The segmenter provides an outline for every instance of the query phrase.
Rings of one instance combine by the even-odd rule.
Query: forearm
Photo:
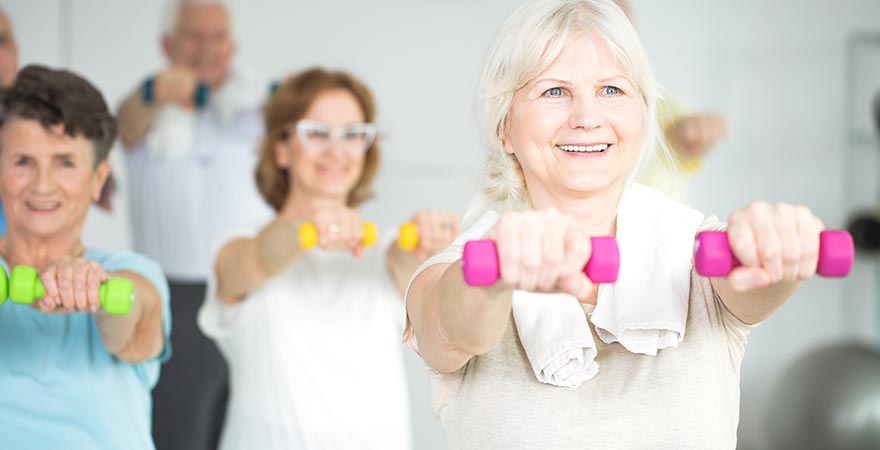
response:
[[[414,252],[402,250],[396,243],[392,243],[386,251],[387,268],[390,276],[402,297],[414,272],[418,269],[420,263]]]
[[[125,272],[118,272],[110,275],[132,279],[135,289],[135,297],[130,311],[123,315],[110,315],[102,310],[92,313],[104,345],[107,350],[122,360],[132,363],[137,363],[147,360],[156,356],[161,352],[163,344],[161,300],[157,291],[150,283],[136,275]]]
[[[757,290],[745,292],[741,292],[734,289],[726,278],[711,278],[713,287],[730,313],[746,324],[755,324],[764,321],[779,309],[796,291],[802,283],[798,281],[779,283]]]
[[[119,135],[124,148],[130,150],[142,142],[145,138],[153,122],[158,111],[158,106],[145,104],[142,99],[141,89],[138,87],[124,100],[119,109],[118,114]]]
[[[256,239],[257,256],[259,263],[265,270],[270,277],[280,272],[303,258],[306,251],[300,247],[297,229],[297,225],[282,219],[278,218],[261,230]]]
[[[474,288],[466,285],[462,275],[461,265],[460,261],[447,266],[441,275],[428,273],[428,277],[439,277],[436,281],[417,292],[410,292],[410,302],[414,296],[419,296],[423,306],[419,315],[410,315],[419,345],[420,353],[429,365],[438,371],[447,372],[459,369],[473,356],[483,354],[492,349],[501,338],[506,328],[511,308],[512,290],[498,286],[486,288]],[[425,269],[423,274],[434,268]]]

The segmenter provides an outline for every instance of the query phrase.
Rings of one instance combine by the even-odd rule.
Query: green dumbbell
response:
[[[7,297],[16,303],[30,305],[37,299],[46,295],[45,289],[39,278],[38,272],[34,268],[25,266],[16,266],[12,271],[9,281],[4,270],[0,277],[0,306],[4,303]],[[131,281],[124,278],[111,278],[101,285],[99,293],[101,308],[110,315],[125,315],[130,311],[134,297],[134,289]]]

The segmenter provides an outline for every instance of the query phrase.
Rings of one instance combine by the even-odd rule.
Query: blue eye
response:
[[[17,158],[14,163],[17,166],[23,166],[27,165],[30,161],[30,159],[26,157],[22,156],[22,157]]]
[[[623,94],[623,92],[620,88],[613,86],[606,86],[602,88],[602,92],[604,95],[615,96]]]
[[[547,96],[554,97],[558,97],[562,96],[564,92],[562,88],[558,87],[554,87],[544,92],[544,95]]]
[[[60,162],[61,166],[67,168],[71,168],[75,166],[73,161],[69,158],[64,158],[60,160]]]

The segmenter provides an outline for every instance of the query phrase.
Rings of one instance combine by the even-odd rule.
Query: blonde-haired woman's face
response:
[[[624,69],[615,60],[611,52],[601,40],[585,33],[572,38],[558,57],[547,69],[516,92],[511,105],[507,130],[503,140],[506,151],[515,155],[522,167],[531,203],[535,208],[557,206],[556,202],[569,198],[576,198],[621,186],[637,160],[644,138],[645,103]]]
[[[345,201],[362,175],[366,151],[355,151],[339,139],[334,139],[331,144],[323,148],[310,147],[303,142],[309,139],[304,139],[291,129],[292,134],[287,140],[279,142],[276,151],[276,160],[280,167],[289,168],[292,173],[293,189],[312,197]],[[339,88],[325,91],[316,96],[314,100],[300,121],[305,121],[322,124],[335,129],[345,127],[364,122],[364,114],[356,97],[348,90]]]

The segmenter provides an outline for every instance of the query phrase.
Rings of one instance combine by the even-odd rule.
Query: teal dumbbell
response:
[[[26,266],[16,266],[8,280],[5,271],[0,271],[0,305],[6,302],[7,297],[15,303],[30,305],[36,300],[45,296],[46,292],[36,269]],[[123,278],[112,278],[101,284],[99,294],[101,308],[110,315],[125,315],[130,311],[134,298],[134,287],[130,280]]]

